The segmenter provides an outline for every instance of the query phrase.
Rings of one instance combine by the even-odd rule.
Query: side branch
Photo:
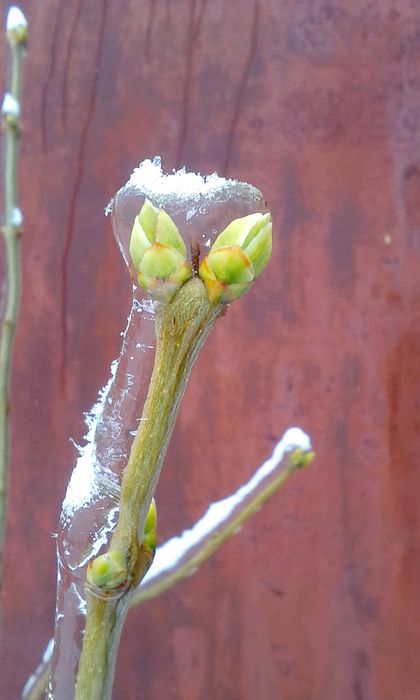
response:
[[[12,7],[7,18],[7,36],[11,57],[11,66],[8,90],[5,95],[2,106],[2,118],[4,133],[4,224],[1,229],[4,239],[6,277],[6,296],[4,301],[0,340],[0,584],[3,576],[3,551],[4,545],[8,479],[9,439],[9,389],[12,351],[20,299],[21,282],[20,259],[20,238],[23,220],[18,201],[17,182],[18,154],[18,146],[20,131],[20,108],[22,65],[25,51],[27,34],[27,21],[18,8]]]
[[[227,539],[231,536],[273,495],[278,491],[295,471],[310,464],[314,456],[309,436],[299,429],[294,428],[288,430],[276,446],[272,454],[255,472],[249,481],[228,497],[211,505],[205,515],[190,529],[162,544],[157,551],[155,561],[146,577],[133,593],[129,603],[131,608],[140,605],[149,600],[156,597],[196,571],[206,559],[212,556]],[[25,686],[22,696],[22,700],[40,700],[47,686],[54,641],[50,640],[42,660]]]

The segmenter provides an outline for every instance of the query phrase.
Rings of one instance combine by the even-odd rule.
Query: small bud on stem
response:
[[[191,265],[186,258],[186,246],[176,226],[169,215],[163,210],[156,207],[147,199],[134,222],[130,242],[130,255],[137,273],[139,284],[154,297],[163,301],[170,301],[178,290],[193,274]]]
[[[147,198],[133,224],[130,242],[130,255],[137,273],[139,284],[154,297],[166,302],[170,302],[180,287],[197,272],[205,285],[210,302],[215,305],[219,303],[230,303],[244,294],[253,282],[262,272],[270,258],[272,245],[272,227],[270,214],[256,213],[234,220],[220,233],[206,257],[199,264],[199,248],[196,241],[191,247],[192,263],[187,261],[185,244],[178,229],[172,219],[164,210],[156,208]]]
[[[268,262],[271,254],[272,240],[272,227],[270,213],[264,214],[256,213],[234,220],[218,236],[209,253],[200,265],[199,274],[205,284],[210,301],[214,304],[231,302],[243,295],[249,288],[252,283],[260,274]]]
[[[9,10],[6,22],[6,31],[8,40],[11,46],[20,45],[25,45],[27,41],[27,31],[28,23],[24,14],[17,6],[12,6]]]
[[[89,563],[87,570],[87,582],[93,587],[98,588],[105,592],[111,592],[123,585],[127,581],[128,573],[124,553],[119,550],[109,550],[111,551],[97,557]]]

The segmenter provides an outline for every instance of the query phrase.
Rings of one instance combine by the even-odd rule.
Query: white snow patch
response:
[[[7,116],[19,117],[20,113],[20,107],[19,103],[14,96],[10,92],[6,92],[3,99],[2,108],[2,113]]]
[[[131,187],[161,206],[167,202],[176,200],[180,205],[189,202],[198,201],[203,198],[209,201],[215,198],[221,199],[230,197],[235,194],[245,193],[257,202],[262,200],[261,192],[256,188],[246,183],[231,179],[226,179],[215,174],[204,176],[198,173],[187,172],[185,167],[167,174],[163,172],[160,156],[156,156],[153,160],[147,159],[140,163],[138,167],[134,170],[126,184],[122,189]],[[112,209],[113,201],[111,201],[106,209],[108,215]],[[189,215],[192,216],[192,208]]]
[[[7,14],[6,29],[7,32],[16,30],[17,29],[29,26],[26,18],[22,11],[16,6],[11,6]]]
[[[205,540],[229,520],[247,496],[256,492],[259,485],[270,475],[274,476],[287,453],[296,449],[300,449],[305,452],[311,450],[311,442],[309,436],[299,428],[295,427],[288,430],[277,444],[270,458],[263,463],[248,482],[242,486],[232,495],[211,505],[203,517],[196,523],[192,529],[184,531],[181,535],[170,539],[157,549],[153,565],[141,584],[150,582],[156,577],[161,575],[163,571],[176,568],[181,559],[193,548]]]
[[[12,222],[11,222],[14,227],[20,228],[23,224],[23,215],[21,209],[17,207],[15,207],[12,212]]]
[[[111,376],[109,380],[99,393],[98,401],[86,416],[86,423],[88,431],[84,438],[87,444],[79,449],[80,453],[70,479],[62,506],[62,514],[67,518],[72,518],[76,511],[88,504],[97,494],[98,482],[97,476],[96,457],[95,432],[98,422],[101,417],[108,395],[110,387],[114,380],[118,364],[115,360],[111,365]]]
[[[143,193],[148,192],[152,195],[158,193],[177,198],[186,197],[190,200],[195,194],[197,199],[203,197],[212,197],[224,190],[238,184],[237,180],[228,180],[219,176],[215,173],[204,177],[198,173],[187,172],[185,167],[168,174],[163,173],[160,156],[156,156],[153,160],[146,159],[135,169],[129,179],[128,184],[140,189]],[[253,188],[258,196],[261,196],[258,190]]]

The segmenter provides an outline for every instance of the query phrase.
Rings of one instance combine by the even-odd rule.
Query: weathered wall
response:
[[[129,303],[130,285],[102,208],[139,160],[160,152],[167,168],[180,166],[247,179],[262,188],[271,206],[275,225],[275,257],[258,285],[221,320],[198,361],[177,425],[159,491],[161,537],[190,524],[202,513],[208,500],[222,497],[248,477],[287,426],[299,424],[311,433],[318,457],[312,468],[298,476],[195,576],[130,616],[123,638],[114,696],[116,700],[417,700],[419,691],[420,383],[420,6],[417,0],[326,1],[318,0],[43,0],[22,0],[32,32],[26,66],[20,191],[25,212],[23,301],[14,359],[12,416],[13,440],[5,588],[5,640],[2,657],[1,698],[14,699],[37,661],[52,629],[55,579],[54,544],[59,508],[75,453],[67,437],[82,438],[82,412],[91,406],[117,352]],[[8,3],[0,1],[3,18]]]

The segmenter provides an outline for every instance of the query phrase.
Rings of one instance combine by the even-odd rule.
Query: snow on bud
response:
[[[20,208],[18,207],[14,207],[12,211],[12,216],[11,223],[15,228],[19,229],[22,227],[23,223],[23,214]]]
[[[146,199],[139,214],[135,219],[131,235],[129,252],[138,276],[138,283],[155,297],[163,301],[170,301],[178,290],[192,275],[192,267],[187,260],[185,244],[175,224],[170,217],[164,210],[156,208],[150,201]]]
[[[17,120],[20,115],[20,107],[19,103],[14,96],[10,92],[6,92],[3,99],[2,106],[2,114],[7,117],[11,117]]]
[[[11,6],[8,12],[6,23],[6,30],[9,41],[12,45],[19,44],[25,44],[27,40],[27,31],[28,23],[24,14],[17,6]]]
[[[217,237],[209,253],[203,260],[199,269],[199,274],[206,286],[210,302],[214,304],[231,302],[243,295],[248,289],[252,283],[261,273],[268,262],[271,255],[272,243],[272,226],[270,214],[255,213],[232,221]]]
[[[110,592],[122,586],[127,581],[128,575],[125,557],[123,552],[119,550],[110,550],[109,552],[97,557],[88,564],[87,573],[87,582],[92,586],[100,589],[105,592]]]
[[[5,124],[13,130],[19,130],[20,110],[20,106],[18,101],[11,93],[7,92],[4,96],[2,104],[2,113]]]

